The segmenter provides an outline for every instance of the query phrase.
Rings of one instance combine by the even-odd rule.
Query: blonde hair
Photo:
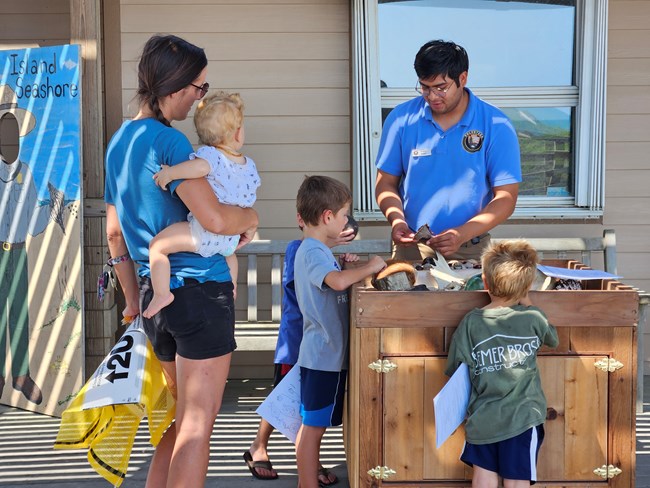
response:
[[[194,124],[201,143],[205,145],[213,145],[228,143],[238,129],[242,126],[244,105],[240,95],[237,93],[229,93],[222,91],[218,91],[202,100],[198,105],[194,115]]]
[[[481,258],[484,277],[487,288],[492,296],[515,300],[523,298],[528,292],[536,276],[538,256],[536,251],[529,242],[523,239],[516,239],[497,242],[492,242],[483,253]]]

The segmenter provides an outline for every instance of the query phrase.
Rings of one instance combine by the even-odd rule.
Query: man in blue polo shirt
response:
[[[447,257],[459,259],[478,258],[489,241],[489,231],[507,219],[514,211],[521,179],[520,150],[515,130],[503,112],[478,98],[466,87],[469,63],[466,51],[455,43],[436,40],[423,44],[415,58],[414,66],[418,79],[416,89],[422,95],[395,107],[385,120],[377,161],[376,199],[392,227],[393,257],[408,260],[418,260],[435,253],[435,248]],[[415,232],[426,223],[434,237],[415,242]]]

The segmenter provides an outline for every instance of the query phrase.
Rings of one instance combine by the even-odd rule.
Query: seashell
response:
[[[420,242],[429,240],[433,235],[428,225],[429,224],[423,224],[417,231],[413,238],[414,242]]]
[[[416,272],[414,267],[408,262],[397,261],[390,264],[374,276],[371,281],[372,285],[377,289],[383,291],[403,291],[411,289],[414,285],[416,280]]]

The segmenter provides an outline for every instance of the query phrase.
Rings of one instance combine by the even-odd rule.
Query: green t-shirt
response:
[[[469,366],[471,389],[465,429],[467,442],[475,444],[488,444],[514,437],[537,425],[543,424],[546,416],[546,404],[536,360],[538,350],[543,344],[555,348],[558,344],[557,332],[538,307],[512,306],[489,309],[474,309],[465,316],[452,337],[447,364],[446,374],[451,375],[462,362]]]

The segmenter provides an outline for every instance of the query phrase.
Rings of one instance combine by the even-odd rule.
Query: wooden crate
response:
[[[471,486],[471,470],[458,460],[465,436],[461,428],[438,450],[435,446],[435,429],[432,399],[447,381],[444,372],[449,343],[456,326],[470,309],[487,305],[489,298],[486,291],[430,292],[382,292],[375,290],[366,283],[354,285],[351,296],[350,365],[346,415],[344,426],[350,487]],[[539,354],[539,364],[548,405],[545,440],[540,455],[537,487],[633,487],[635,468],[635,413],[638,294],[633,288],[612,280],[589,281],[588,289],[577,291],[531,291],[531,301],[545,311],[551,323],[557,327],[560,343],[556,349],[543,348]],[[543,261],[546,265],[579,268],[584,266],[574,260]],[[603,467],[622,472],[606,480],[593,472]],[[611,372],[600,369],[595,364],[613,365],[611,359],[620,362],[622,367]],[[368,366],[372,364],[398,366],[390,372],[377,372]]]

